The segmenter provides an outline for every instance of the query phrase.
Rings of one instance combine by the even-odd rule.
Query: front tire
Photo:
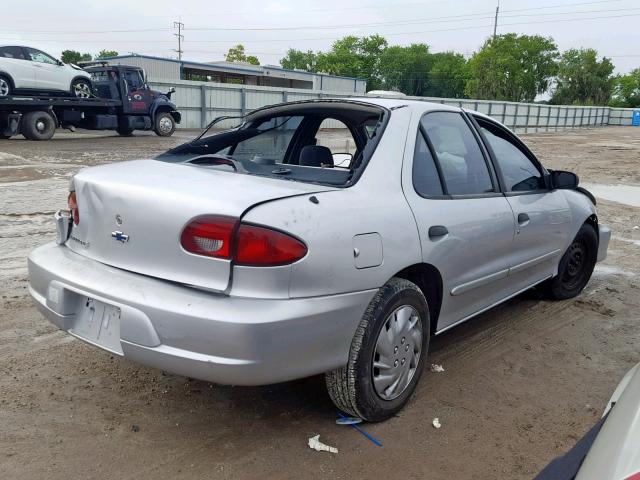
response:
[[[582,291],[589,281],[597,261],[598,241],[598,236],[593,226],[585,223],[580,229],[559,263],[558,274],[541,285],[541,289],[548,298],[556,300],[563,300],[575,297]]]
[[[34,140],[39,141],[48,140],[53,137],[56,128],[56,124],[53,118],[49,113],[42,111],[33,111],[24,115],[22,122],[21,132],[24,137],[30,140]]]
[[[80,98],[90,98],[92,95],[91,89],[91,85],[89,81],[85,79],[77,79],[72,82],[71,89],[71,93],[73,97]]]
[[[159,136],[167,137],[172,135],[174,133],[176,126],[175,120],[171,114],[167,112],[163,112],[156,115],[154,123],[154,132]]]
[[[4,98],[10,96],[12,92],[12,86],[11,82],[9,78],[3,75],[0,75],[0,98]]]
[[[372,422],[383,421],[393,416],[406,405],[417,385],[425,364],[429,345],[430,327],[428,304],[421,290],[410,281],[398,278],[393,278],[382,287],[370,303],[357,329],[351,345],[347,366],[326,373],[326,383],[328,392],[335,405],[344,412]]]

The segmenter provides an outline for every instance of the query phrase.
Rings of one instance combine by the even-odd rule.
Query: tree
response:
[[[234,47],[229,48],[228,52],[225,56],[226,62],[241,62],[248,63],[254,65],[259,65],[260,63],[257,57],[253,56],[247,56],[245,53],[245,47],[241,44],[239,44]]]
[[[317,55],[313,51],[309,50],[305,52],[297,49],[290,48],[287,52],[286,56],[280,60],[280,65],[284,68],[293,70],[298,69],[316,73]]]
[[[431,68],[432,62],[432,57],[429,53],[429,47],[425,44],[412,44],[409,46],[395,46],[387,47],[380,55],[379,70],[384,89],[399,91],[408,95],[419,96],[425,95],[429,86],[428,74]]]
[[[92,55],[88,53],[81,53],[77,51],[71,50],[63,50],[61,57],[61,61],[68,64],[70,63],[77,64],[82,61],[92,61]]]
[[[465,87],[470,77],[470,71],[468,63],[462,54],[451,52],[432,53],[432,66],[429,72],[429,87],[427,92],[427,96],[446,98],[465,98]]]
[[[609,105],[616,107],[624,107],[631,108],[640,107],[640,68],[636,68],[628,74],[615,76],[613,80],[613,90],[612,99]]]
[[[610,100],[613,88],[613,74],[614,66],[609,58],[604,57],[598,62],[598,52],[594,49],[570,49],[563,53],[559,63],[556,87],[550,103],[560,104],[606,105]]]
[[[380,69],[381,55],[387,47],[387,42],[385,38],[377,34],[366,37],[347,36],[335,42],[329,52],[318,52],[317,57],[317,71],[337,75],[362,78],[366,79],[369,90],[379,88],[382,84]]]
[[[551,78],[556,74],[558,52],[557,47],[552,39],[536,35],[518,35],[513,33],[492,37],[486,41],[479,51],[475,53],[469,62],[471,77],[465,88],[465,93],[472,98],[532,102],[537,95],[547,91]]]
[[[96,59],[102,59],[110,57],[114,57],[118,56],[118,52],[116,51],[108,50],[104,50],[104,49],[100,51],[96,57]]]

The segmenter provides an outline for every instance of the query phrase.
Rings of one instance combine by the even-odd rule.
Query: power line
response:
[[[363,23],[336,25],[313,25],[282,27],[192,27],[187,29],[191,31],[207,31],[212,30],[219,31],[276,31],[349,28],[385,26],[417,24],[426,23],[448,23],[444,20],[464,21],[484,18],[493,18],[493,11],[466,14],[452,15],[437,17],[432,17],[418,19],[368,23]],[[58,34],[62,35],[91,34],[132,33],[157,32],[172,30],[168,28],[112,30],[71,31],[64,30],[4,30],[8,32],[27,33]],[[541,7],[533,7],[518,9],[504,10],[503,13],[521,12],[553,8],[559,8],[617,2],[623,0],[596,0],[598,1],[579,2],[568,4],[558,4]],[[563,15],[577,13],[596,13],[612,11],[622,11],[634,9],[607,9],[576,12],[559,12],[536,15]],[[174,29],[181,22],[174,22]],[[525,16],[523,15],[511,15],[510,17]]]

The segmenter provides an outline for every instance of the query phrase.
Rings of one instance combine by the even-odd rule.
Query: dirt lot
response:
[[[65,205],[68,178],[78,167],[151,155],[183,141],[192,132],[180,132],[170,140],[142,134],[130,139],[107,135],[58,134],[52,142],[37,143],[16,139],[0,143],[0,478],[48,479],[93,478],[333,478],[530,479],[550,460],[570,447],[596,420],[619,379],[640,357],[640,229],[640,208],[599,200],[600,218],[615,231],[606,262],[598,266],[590,285],[577,300],[545,303],[530,292],[433,340],[431,362],[445,365],[445,373],[426,372],[412,402],[397,419],[364,427],[384,443],[384,448],[377,447],[350,428],[335,425],[336,412],[325,393],[322,377],[260,388],[242,388],[213,385],[146,368],[89,347],[59,331],[42,318],[28,298],[25,257],[30,249],[54,238],[52,212]],[[613,127],[525,137],[548,167],[574,170],[588,183],[640,185],[640,128]],[[311,451],[305,444],[314,433],[341,451],[336,455]],[[438,416],[443,426],[437,431],[430,423]]]

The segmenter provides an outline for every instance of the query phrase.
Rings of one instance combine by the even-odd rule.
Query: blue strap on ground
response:
[[[378,440],[367,432],[365,431],[357,425],[355,424],[351,424],[350,426],[356,430],[376,445],[383,448],[383,444]],[[341,418],[347,418],[340,412],[338,412],[338,416]]]

